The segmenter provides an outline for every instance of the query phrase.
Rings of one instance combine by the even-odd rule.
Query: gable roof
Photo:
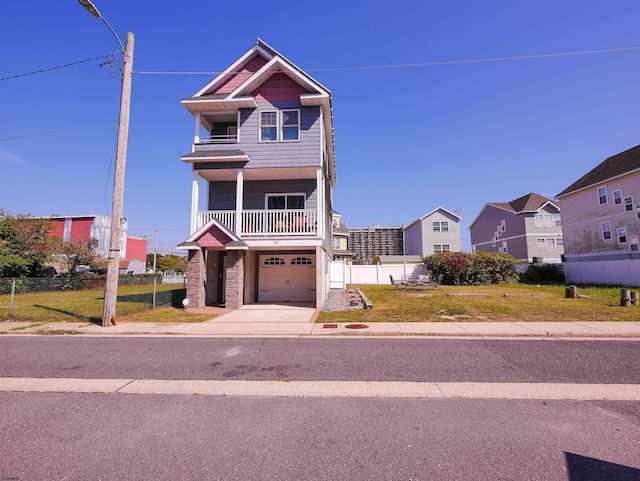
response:
[[[259,38],[257,43],[220,74],[201,89],[192,97],[180,100],[182,104],[193,114],[216,110],[233,110],[243,108],[257,108],[257,103],[252,93],[274,74],[284,74],[299,85],[302,89],[299,97],[302,106],[317,106],[321,108],[328,155],[329,177],[333,186],[336,181],[335,156],[332,103],[331,92],[325,87]]]
[[[640,169],[640,145],[632,148],[608,158],[556,196],[559,197],[608,180]]]
[[[404,228],[404,230],[408,229],[409,228],[415,224],[422,221],[426,218],[438,211],[442,211],[449,215],[455,217],[459,222],[461,219],[461,217],[454,213],[440,206],[439,206],[421,217]]]
[[[515,215],[525,213],[538,212],[547,205],[549,204],[556,208],[559,212],[559,206],[551,199],[535,193],[530,193],[509,202],[496,202],[486,203],[476,218],[470,224],[469,228],[470,230],[489,206],[504,210]]]

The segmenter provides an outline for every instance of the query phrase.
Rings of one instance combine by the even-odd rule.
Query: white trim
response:
[[[635,205],[634,196],[633,194],[627,196],[623,196],[623,204],[624,212],[626,213],[630,212],[634,212],[635,208],[634,209]],[[632,201],[629,203],[627,203],[627,199],[629,199]],[[630,207],[631,205],[631,209],[627,209],[628,204]]]
[[[244,184],[243,179],[243,170],[238,168],[236,179],[236,201],[235,216],[236,220],[235,225],[235,233],[238,238],[242,237],[241,236],[242,223],[243,193]]]
[[[435,213],[438,211],[443,211],[452,216],[458,219],[458,223],[461,219],[461,217],[456,214],[440,206],[435,209],[434,209],[413,222],[404,228],[404,230],[405,230],[422,221],[426,218]]]
[[[186,163],[194,163],[198,162],[212,160],[210,161],[226,162],[249,161],[248,155],[244,154],[245,155],[227,156],[213,156],[191,157],[181,157],[181,160]]]
[[[588,185],[561,195],[555,195],[559,198],[574,194],[587,189],[590,189],[596,186],[604,183],[611,182],[617,179],[625,176],[634,174],[640,172],[640,167],[627,172],[620,174],[616,176],[605,179],[605,180],[594,183]],[[620,154],[615,154],[618,155]],[[603,163],[599,164],[600,165]]]
[[[623,202],[622,189],[617,189],[613,191],[612,192],[613,205],[624,205]],[[620,201],[619,203],[615,203],[616,199],[619,199]],[[619,197],[616,198],[616,193],[619,193]]]
[[[629,243],[629,239],[628,230],[626,226],[624,227],[620,227],[616,228],[616,232],[619,245],[620,244],[627,244]],[[625,231],[623,235],[625,239],[623,242],[621,239],[621,231]]]
[[[193,234],[196,229],[196,221],[198,209],[199,187],[198,180],[199,182],[199,175],[198,171],[193,171],[192,186],[191,212],[191,216],[190,233]]]
[[[318,223],[317,233],[321,238],[325,239],[325,204],[324,185],[323,178],[324,180],[323,170],[319,167],[316,172],[316,179],[317,201]]]
[[[279,109],[266,109],[258,111],[258,143],[277,143],[279,140],[278,130],[279,118]],[[270,139],[264,140],[262,137],[262,128],[275,128],[276,138],[272,140]],[[272,126],[271,124],[267,124],[267,126],[263,127],[262,122],[262,116],[266,113],[275,113],[275,124]]]
[[[211,219],[210,221],[205,224],[199,229],[195,232],[190,235],[184,242],[193,242],[197,240],[213,226],[215,226],[218,228],[233,241],[241,241],[238,237],[225,226],[215,219]],[[177,247],[184,250],[189,250],[195,248],[191,246],[185,247]]]
[[[300,109],[280,109],[278,113],[279,113],[279,127],[278,131],[280,135],[279,136],[279,141],[288,143],[293,142],[300,142],[301,138],[301,114]],[[297,112],[297,139],[284,139],[284,128],[285,130],[284,120],[283,116],[284,112]],[[287,126],[285,127],[290,129],[294,126]]]
[[[258,54],[264,57],[267,62],[272,59],[273,55],[270,54],[260,46],[256,44],[221,73],[212,80],[204,87],[193,96],[198,97],[215,88],[217,83],[220,83],[224,79],[232,72],[236,72],[241,65],[244,66],[252,60],[251,55]]]

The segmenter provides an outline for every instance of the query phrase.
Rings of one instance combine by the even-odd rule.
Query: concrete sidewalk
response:
[[[36,323],[13,321],[0,321],[0,335],[63,335],[116,336],[179,336],[202,337],[304,337],[323,338],[346,337],[387,337],[450,338],[502,338],[525,339],[555,338],[606,339],[640,339],[640,322],[405,322],[379,322],[362,324],[344,323],[327,324],[307,322],[233,322],[229,320],[217,323],[215,319],[201,323],[163,323],[119,321],[117,325],[104,328],[95,324],[62,322]]]

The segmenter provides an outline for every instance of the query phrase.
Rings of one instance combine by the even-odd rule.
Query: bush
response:
[[[526,271],[520,274],[520,282],[528,284],[535,284],[546,283],[563,284],[567,281],[563,271],[558,264],[541,264],[543,265],[529,264]]]
[[[459,280],[461,285],[479,285],[516,282],[518,278],[516,267],[520,262],[509,254],[491,253],[480,251],[471,254],[456,252],[445,252],[432,255],[423,259],[423,264],[434,276],[443,275],[443,284],[455,285],[457,280],[456,272],[460,271]]]

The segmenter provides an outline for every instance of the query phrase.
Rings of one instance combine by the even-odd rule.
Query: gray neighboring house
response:
[[[190,236],[177,247],[188,251],[187,297],[191,308],[222,304],[230,310],[258,302],[304,302],[321,306],[329,290],[329,261],[332,256],[332,189],[336,183],[331,92],[262,40],[256,44],[195,94],[180,101],[195,119],[194,138],[191,150],[180,158],[192,169],[191,223]],[[201,178],[208,184],[204,197],[205,211],[199,210],[200,199],[199,184]]]
[[[470,226],[472,250],[477,251],[508,253],[520,260],[528,262],[545,263],[560,263],[564,252],[564,245],[562,231],[560,209],[556,201],[535,193],[531,193],[509,202],[501,202],[487,203]]]
[[[450,211],[442,207],[438,207],[424,215],[408,226],[404,228],[404,236],[405,254],[425,257],[436,253],[448,251],[458,252],[462,250],[460,224],[461,217]]]
[[[608,158],[561,192],[558,196],[563,215],[562,224],[566,247],[565,254],[567,262],[636,259],[640,259],[639,243],[640,233],[640,145]]]

